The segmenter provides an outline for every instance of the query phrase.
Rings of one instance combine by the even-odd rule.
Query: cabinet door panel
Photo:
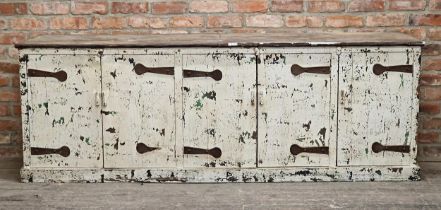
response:
[[[251,101],[255,95],[256,67],[254,54],[230,53],[209,53],[205,54],[183,55],[183,113],[184,123],[183,128],[184,148],[184,166],[189,168],[210,167],[232,168],[237,167],[256,167],[256,110]],[[220,70],[222,77],[215,73],[205,74],[199,72],[214,72],[214,70]]]
[[[329,143],[333,133],[331,125],[332,116],[331,89],[331,71],[334,75],[337,69],[331,61],[331,54],[304,53],[304,54],[287,53],[283,54],[262,54],[263,62],[258,66],[259,96],[259,130],[258,161],[259,167],[304,166],[328,166],[330,161],[329,154]]]
[[[101,88],[99,55],[29,55],[27,65],[29,88],[29,118],[31,157],[31,167],[55,167],[59,168],[90,167],[98,168],[102,167],[102,140],[100,108],[95,105],[95,93],[99,93]]]
[[[414,143],[415,135],[415,121],[416,114],[414,97],[416,93],[414,78],[417,77],[418,65],[414,58],[412,51],[404,52],[389,52],[385,51],[381,52],[343,54],[341,59],[347,62],[342,64],[342,69],[340,74],[339,125],[338,165],[400,165],[412,163],[412,158],[415,154],[415,147]],[[376,148],[383,151],[377,151],[373,148],[376,143],[390,148],[382,147]],[[404,152],[390,151],[398,149],[409,150]],[[402,71],[408,71],[410,66],[413,71],[407,73]]]
[[[174,85],[174,54],[157,53],[150,51],[152,54],[136,55],[104,55],[102,59],[104,100],[107,104],[103,107],[103,118],[105,167],[110,168],[153,167],[176,167],[175,148],[175,108]]]

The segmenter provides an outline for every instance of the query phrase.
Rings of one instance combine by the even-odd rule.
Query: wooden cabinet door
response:
[[[251,52],[242,53],[226,50],[224,51],[209,52],[202,54],[183,54],[183,135],[184,157],[184,167],[189,168],[212,167],[223,168],[256,167],[256,108],[251,100],[255,100],[256,64],[255,55]]]
[[[103,93],[103,128],[105,161],[103,165],[107,168],[159,167],[176,167],[175,138],[175,105],[174,74],[175,58],[174,53],[152,50],[142,54],[105,54],[102,59]]]
[[[101,168],[103,163],[102,148],[102,137],[100,107],[95,104],[95,94],[101,92],[100,71],[100,60],[98,55],[70,54],[45,54],[41,55],[28,55],[27,70],[28,81],[29,123],[31,155],[30,167],[39,167],[76,168],[80,167]]]
[[[258,99],[259,103],[258,110],[259,116],[258,137],[258,167],[310,166],[330,166],[330,161],[334,157],[333,146],[329,142],[335,142],[335,124],[336,120],[335,105],[332,95],[335,94],[337,73],[337,58],[330,53],[305,49],[284,53],[278,49],[262,51],[261,58],[262,62],[258,65]]]
[[[375,48],[361,49],[353,48],[354,52],[342,53],[340,60],[342,61],[339,82],[339,120],[338,165],[407,165],[414,162],[415,154],[416,115],[418,111],[418,104],[416,96],[416,92],[419,64],[411,48],[385,48],[381,49]]]

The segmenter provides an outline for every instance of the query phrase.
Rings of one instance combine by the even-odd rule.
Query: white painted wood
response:
[[[256,166],[256,108],[251,104],[252,92],[255,88],[256,76],[256,64],[255,55],[249,51],[244,53],[220,52],[213,50],[208,50],[203,54],[183,54],[183,69],[209,72],[219,69],[222,73],[222,78],[219,82],[209,77],[203,77],[183,78],[183,126],[183,138],[184,146],[205,149],[219,148],[222,152],[221,158],[217,158],[204,154],[199,155],[189,154],[184,154],[184,168],[203,168],[207,167],[226,168],[247,168]]]
[[[21,169],[22,182],[130,182],[153,183],[214,183],[269,182],[311,182],[334,181],[416,181],[420,180],[420,168],[414,164],[407,166],[372,166],[364,167],[358,166],[331,168],[329,167],[301,167],[279,168],[225,168],[221,169],[217,168],[193,169],[159,168],[117,169],[68,169],[64,170],[54,169]]]
[[[67,80],[63,82],[51,77],[28,77],[29,93],[29,127],[30,133],[29,140],[31,148],[47,148],[56,149],[66,145],[70,150],[70,154],[67,158],[57,154],[41,155],[31,155],[30,166],[35,167],[52,167],[56,168],[75,167],[87,167],[102,168],[102,145],[100,108],[94,105],[94,96],[95,92],[100,92],[101,86],[99,82],[100,78],[100,61],[98,55],[76,54],[42,54],[38,55],[28,55],[27,69],[34,69],[51,72],[64,71],[67,73]]]
[[[258,159],[259,167],[311,166],[330,166],[330,154],[301,153],[297,155],[290,154],[290,147],[295,144],[304,147],[329,147],[331,138],[335,142],[335,134],[331,127],[337,117],[331,114],[334,109],[331,102],[331,74],[324,74],[304,73],[297,75],[291,74],[291,67],[295,64],[304,67],[329,67],[333,75],[337,73],[337,60],[332,60],[332,53],[316,52],[303,53],[300,49],[298,52],[280,53],[268,53],[263,51],[260,56],[262,61],[258,67],[259,92],[263,92],[263,97],[259,97],[259,134]]]
[[[103,123],[104,149],[105,159],[104,164],[106,168],[160,167],[176,167],[175,117],[175,80],[174,75],[167,75],[152,73],[136,74],[134,70],[135,64],[141,64],[147,67],[175,67],[175,56],[173,52],[161,52],[152,50],[141,54],[104,54],[102,60],[103,91],[107,106],[103,107]],[[136,148],[139,143],[158,149],[140,154]]]
[[[339,83],[339,120],[338,165],[344,166],[349,165],[407,165],[414,163],[416,151],[415,136],[415,125],[417,109],[416,92],[416,85],[418,81],[419,67],[412,48],[397,48],[393,49],[385,48],[378,49],[374,48],[355,48],[351,51],[342,54]],[[385,66],[406,65],[413,65],[414,73],[386,72],[381,75],[375,75],[372,68],[377,63]],[[409,145],[411,153],[405,153],[386,151],[376,153],[372,152],[372,145],[375,141],[385,145]]]
[[[77,49],[40,48],[20,50],[21,65],[20,70],[22,99],[24,166],[21,173],[23,182],[114,181],[158,182],[270,182],[317,181],[419,180],[419,168],[415,165],[416,149],[415,139],[418,107],[416,92],[418,86],[420,47],[352,47],[323,46],[319,47],[280,47],[251,49],[237,48],[133,48]],[[379,76],[372,74],[372,67],[376,62],[386,66],[410,64],[415,68],[412,74],[389,72]],[[70,146],[71,154],[67,159],[57,155],[31,155],[30,147],[58,148],[64,145]],[[62,83],[51,77],[28,77],[27,68],[53,71],[66,70],[69,79]],[[329,146],[329,155],[303,153],[294,157],[288,150],[293,143],[304,147]],[[315,74],[305,73],[295,76],[290,72],[292,63],[304,67],[331,66],[331,74]],[[137,62],[149,67],[173,67],[174,75],[147,73],[138,76],[132,69]],[[385,145],[410,145],[410,154],[391,152],[373,153],[371,147],[377,141]],[[222,70],[222,79],[218,82],[209,77],[184,78],[184,70],[210,72],[216,69]],[[207,149],[218,147],[223,151],[220,159],[204,154],[184,154],[184,147]],[[135,148],[138,143],[160,148],[140,155]],[[319,131],[326,127],[323,138]],[[45,102],[49,108],[46,115]],[[88,109],[78,109],[79,105]]]

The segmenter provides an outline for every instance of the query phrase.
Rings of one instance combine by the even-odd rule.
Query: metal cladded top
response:
[[[384,46],[403,45],[407,46],[414,45],[424,45],[424,42],[418,40],[410,36],[400,33],[356,32],[335,32],[331,33],[264,33],[242,34],[175,34],[161,35],[157,34],[153,35],[148,34],[144,35],[47,35],[34,38],[22,43],[16,44],[16,48],[64,48],[68,47],[79,48],[101,48],[124,47],[260,47],[270,47],[309,46]]]

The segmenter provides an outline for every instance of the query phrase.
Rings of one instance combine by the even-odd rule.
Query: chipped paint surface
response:
[[[278,49],[269,49],[261,54],[262,62],[259,66],[259,91],[260,95],[259,100],[259,145],[258,154],[259,166],[266,167],[299,166],[330,166],[330,154],[301,153],[297,155],[290,154],[290,148],[293,144],[303,147],[329,147],[331,142],[335,142],[335,133],[333,128],[337,119],[329,114],[335,111],[334,104],[331,100],[331,88],[337,89],[334,75],[337,75],[337,59],[331,55],[332,51],[314,50],[307,51],[300,49],[286,53],[276,53]],[[309,73],[303,73],[295,75],[291,72],[292,66],[300,66],[304,68],[318,67],[329,67],[332,72],[327,74]]]
[[[416,90],[419,73],[420,47],[302,47],[250,49],[234,48],[94,49],[24,49],[20,51],[24,163],[21,173],[23,182],[54,182],[85,181],[94,182],[117,181],[152,182],[258,182],[419,180],[419,168],[415,164],[416,146],[415,141],[417,105]],[[381,71],[388,67],[412,65],[413,73],[402,72],[393,67],[377,76],[373,69],[376,64],[381,65]],[[28,75],[28,69],[38,70]],[[377,149],[371,148],[377,142]]]
[[[27,69],[36,69],[48,72],[54,72],[65,71],[68,78],[64,81],[60,81],[52,77],[35,77],[29,76],[28,80],[29,86],[29,111],[30,147],[46,149],[54,152],[43,155],[31,155],[30,165],[33,167],[52,167],[57,168],[70,167],[101,167],[102,163],[102,154],[101,149],[102,145],[101,118],[99,107],[95,107],[94,96],[95,92],[100,91],[101,86],[99,82],[100,78],[100,61],[98,55],[79,54],[75,55],[67,54],[44,54],[40,55],[28,55]],[[68,148],[70,154],[66,158],[56,152],[61,150],[54,150],[54,149],[63,148]]]
[[[106,105],[101,108],[105,111],[103,115],[104,163],[104,167],[109,168],[154,167],[176,167],[175,152],[175,107],[174,76],[165,74],[148,72],[138,75],[134,70],[135,65],[142,65],[149,68],[164,67],[174,68],[175,64],[173,52],[150,51],[143,54],[104,54],[102,59],[103,89]],[[141,144],[154,149],[140,150],[145,152],[141,152],[136,148],[142,148]]]
[[[406,165],[415,162],[416,152],[415,136],[416,122],[416,116],[419,106],[415,106],[416,96],[416,85],[418,81],[418,63],[417,48],[395,48],[393,52],[388,49],[368,48],[354,48],[350,51],[341,54],[342,67],[339,82],[340,93],[339,104],[339,130],[338,165]],[[413,65],[413,73],[386,71],[379,75],[374,74],[373,66],[377,64],[388,66]],[[401,146],[406,145],[410,146],[410,152],[404,152],[384,151],[375,153],[372,148],[375,141],[385,146]]]
[[[207,72],[218,70],[223,74],[219,82],[210,77],[189,77],[183,78],[183,140],[184,146],[206,149],[219,148],[223,154],[218,158],[204,154],[184,154],[184,168],[242,168],[247,168],[256,166],[256,129],[256,107],[251,104],[252,92],[255,88],[256,78],[256,66],[254,53],[225,53],[215,51],[204,54],[183,54],[183,69],[196,71]]]
[[[246,168],[239,169],[230,168],[219,169],[213,168],[207,168],[203,170],[197,169],[172,169],[150,168],[142,169],[138,168],[130,169],[67,169],[63,170],[55,169],[50,171],[43,169],[34,169],[30,170],[24,169],[21,172],[22,182],[129,182],[152,183],[240,183],[267,182],[314,182],[337,181],[416,181],[420,180],[420,168],[414,165],[409,166],[385,167],[371,166],[373,167],[341,167],[337,168],[317,167],[271,168],[258,169]]]

